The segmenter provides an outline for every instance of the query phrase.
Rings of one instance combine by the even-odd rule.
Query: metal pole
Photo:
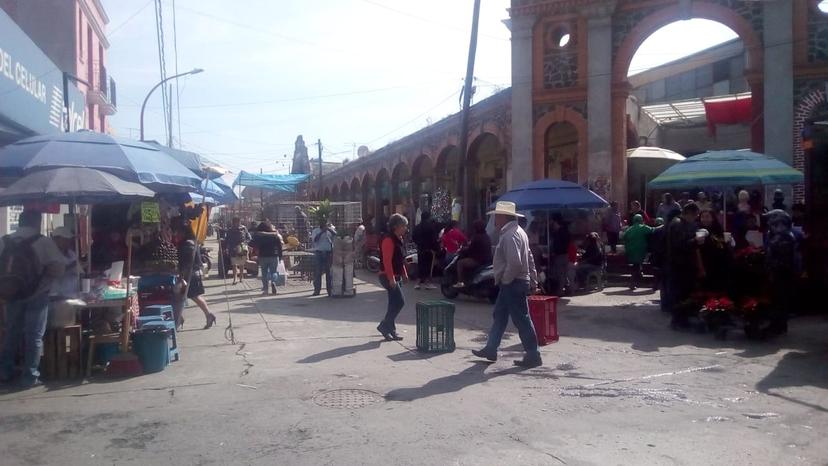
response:
[[[173,121],[172,114],[173,110],[172,93],[172,87],[171,83],[168,87],[169,91],[168,95],[171,97],[168,100],[168,111],[169,115],[168,124],[168,133],[167,146],[171,148],[173,147]]]
[[[456,191],[461,198],[462,207],[461,220],[463,226],[468,227],[471,199],[469,191],[470,184],[467,179],[467,172],[465,168],[467,153],[469,122],[475,59],[476,54],[480,6],[480,0],[475,0],[474,5],[471,35],[463,96],[463,106],[461,118],[461,123],[459,147],[459,154]]]
[[[318,156],[319,178],[319,200],[325,200],[322,199],[323,195],[323,173],[322,150],[322,146],[321,139],[318,139]]]
[[[196,69],[183,73],[178,74],[167,78],[158,83],[150,89],[143,102],[141,107],[140,116],[140,140],[144,141],[144,117],[146,105],[150,97],[154,91],[168,81],[187,75],[191,75],[198,74],[204,71],[203,69],[197,68]]]

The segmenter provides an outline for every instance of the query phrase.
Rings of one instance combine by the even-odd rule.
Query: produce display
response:
[[[178,250],[175,245],[159,237],[156,238],[142,246],[134,257],[139,258],[140,262],[136,264],[137,268],[144,274],[151,273],[174,273],[178,266]]]

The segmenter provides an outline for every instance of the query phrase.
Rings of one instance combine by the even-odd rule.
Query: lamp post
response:
[[[204,70],[200,68],[196,68],[190,71],[171,76],[161,81],[154,86],[148,93],[144,100],[141,108],[140,117],[140,140],[143,141],[144,139],[144,118],[145,108],[148,101],[153,92],[162,85],[168,81],[187,75],[192,75],[202,73]]]

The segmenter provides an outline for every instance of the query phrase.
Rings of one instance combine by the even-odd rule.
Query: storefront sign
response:
[[[141,202],[141,213],[142,223],[160,223],[160,208],[158,202]]]
[[[37,134],[46,134],[64,131],[68,120],[71,128],[82,129],[85,121],[85,98],[71,82],[69,86],[69,109],[64,105],[63,84],[63,73],[31,40],[5,12],[0,9],[0,117]]]

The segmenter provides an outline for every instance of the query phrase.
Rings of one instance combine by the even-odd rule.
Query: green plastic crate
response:
[[[454,330],[454,323],[453,323],[455,308],[453,303],[444,301],[429,301],[425,302],[418,302],[416,306],[417,330],[416,344],[419,351],[432,353],[441,352],[451,352],[455,351]]]

